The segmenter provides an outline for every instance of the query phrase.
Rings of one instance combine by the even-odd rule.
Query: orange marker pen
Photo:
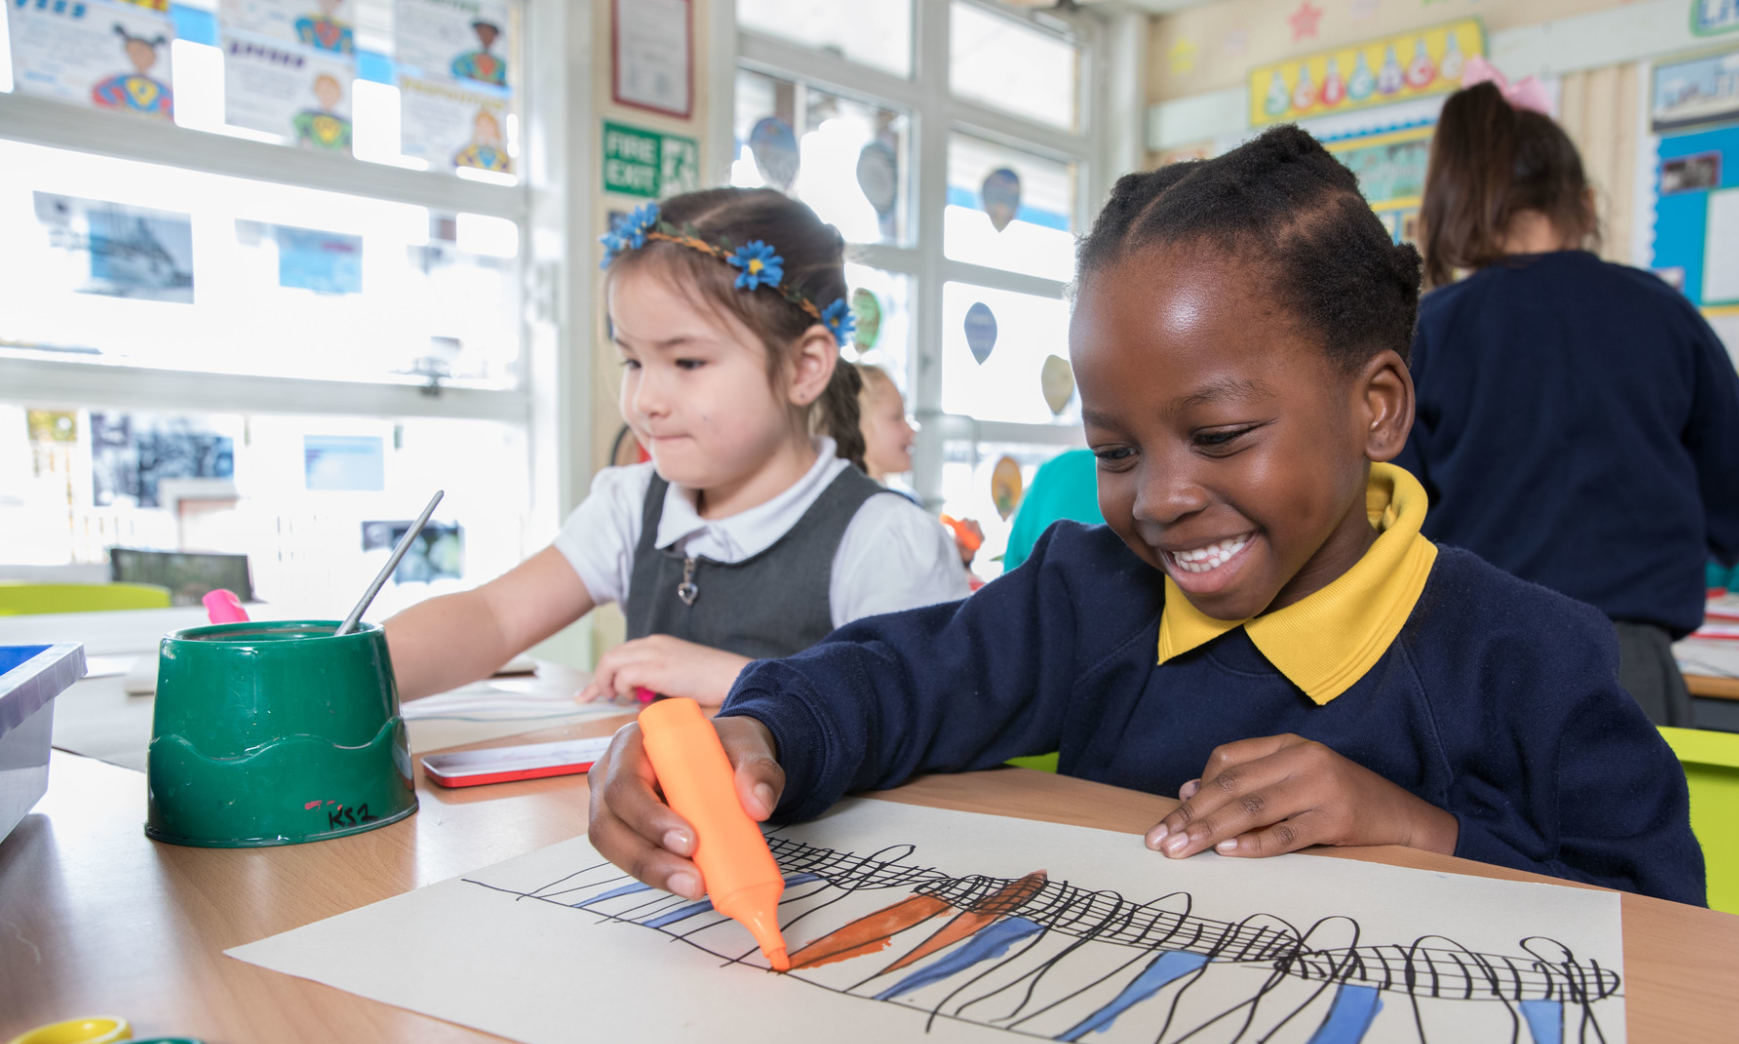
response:
[[[638,714],[646,749],[667,801],[696,831],[694,858],[714,908],[750,930],[773,969],[787,971],[790,966],[776,914],[784,886],[782,875],[758,826],[742,808],[734,783],[734,773],[716,731],[693,699],[669,698],[648,705]]]

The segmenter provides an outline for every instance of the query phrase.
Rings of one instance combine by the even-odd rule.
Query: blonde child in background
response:
[[[911,472],[913,466],[912,451],[916,433],[909,419],[904,399],[890,375],[879,366],[858,364],[857,368],[861,376],[859,403],[861,426],[865,447],[864,459],[865,471],[872,479],[918,504],[916,495],[888,483],[892,476]],[[968,570],[983,539],[982,529],[973,518],[948,522],[962,563]]]
[[[922,509],[870,482],[855,466],[863,454],[857,414],[858,376],[837,354],[851,330],[840,235],[805,206],[773,191],[721,189],[683,195],[638,209],[605,238],[608,309],[624,372],[620,402],[625,421],[652,458],[649,463],[603,469],[550,547],[478,589],[426,601],[390,619],[385,627],[402,696],[413,699],[475,680],[600,605],[623,602],[630,640],[604,655],[582,699],[631,696],[638,687],[718,706],[742,668],[754,659],[791,655],[858,617],[952,600],[969,593],[948,537]]]

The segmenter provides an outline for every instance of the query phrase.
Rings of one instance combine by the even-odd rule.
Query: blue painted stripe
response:
[[[1378,990],[1372,987],[1343,985],[1338,987],[1331,1009],[1327,1017],[1310,1040],[1310,1044],[1358,1044],[1382,1007]]]
[[[1039,209],[1023,204],[1016,211],[1015,220],[1069,232],[1070,225],[1067,215]],[[961,186],[950,186],[947,193],[947,204],[981,211],[983,206],[979,191]]]
[[[652,928],[661,928],[669,925],[713,910],[713,905],[711,899],[705,899],[680,907],[675,910],[646,921],[639,922],[645,926]]]
[[[1520,1001],[1521,1012],[1535,1044],[1561,1044],[1563,1027],[1563,1007],[1560,1001],[1538,999]]]
[[[202,9],[183,4],[171,4],[169,13],[172,20],[177,38],[196,43],[214,46],[218,46],[218,31],[215,13],[209,10]]]
[[[1012,944],[1042,930],[1039,925],[1025,918],[1006,918],[980,931],[955,953],[915,971],[890,988],[877,995],[875,1000],[889,1000],[950,976],[977,963],[1003,955]]]
[[[584,908],[616,897],[650,890],[650,886],[640,882],[635,881],[579,903],[573,904],[575,908]]]
[[[1108,1031],[1116,1019],[1130,1008],[1150,998],[1171,982],[1204,966],[1209,959],[1203,955],[1179,951],[1162,951],[1136,978],[1121,991],[1115,999],[1055,1039],[1066,1041],[1077,1041],[1088,1033]]]

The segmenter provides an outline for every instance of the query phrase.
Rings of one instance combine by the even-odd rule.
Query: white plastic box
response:
[[[86,668],[82,643],[44,645],[0,646],[0,840],[4,839],[46,791],[51,742],[53,698],[82,677]]]

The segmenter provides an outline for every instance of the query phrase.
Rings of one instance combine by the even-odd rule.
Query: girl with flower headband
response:
[[[479,589],[427,601],[389,620],[386,628],[401,693],[412,698],[477,679],[601,604],[622,602],[630,640],[605,654],[581,699],[630,698],[641,690],[718,705],[750,660],[792,655],[859,617],[953,600],[969,593],[946,532],[918,506],[885,491],[863,474],[856,371],[838,357],[852,331],[840,235],[803,204],[770,190],[718,189],[682,195],[635,210],[603,238],[610,326],[623,368],[620,411],[652,461],[602,470],[551,546]]]
[[[1547,113],[1548,100],[1530,79],[1509,86],[1495,70],[1470,63],[1469,76],[1484,80],[1449,97],[1435,129],[1420,218],[1426,284],[1438,287],[1422,300],[1410,364],[1420,405],[1402,462],[1422,481],[1434,504],[1423,531],[1433,539],[1467,548],[1509,572],[1594,605],[1614,622],[1620,641],[1620,681],[1658,725],[1690,725],[1690,698],[1671,651],[1671,642],[1700,626],[1704,612],[1704,567],[1711,555],[1730,564],[1739,554],[1739,377],[1720,340],[1685,297],[1651,272],[1603,261],[1585,247],[1599,238],[1593,196],[1575,145]]]

